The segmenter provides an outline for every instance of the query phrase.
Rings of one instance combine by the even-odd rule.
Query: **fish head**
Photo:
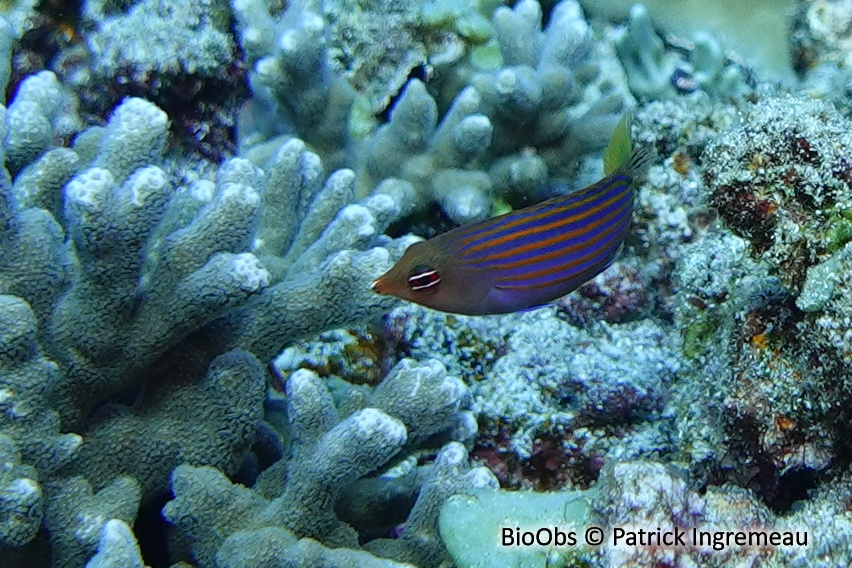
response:
[[[490,287],[490,282],[483,281],[476,271],[466,270],[453,264],[451,257],[442,252],[439,239],[415,243],[409,247],[398,262],[388,271],[372,283],[372,290],[378,294],[390,295],[434,309],[451,313],[467,314],[476,313],[486,290]]]

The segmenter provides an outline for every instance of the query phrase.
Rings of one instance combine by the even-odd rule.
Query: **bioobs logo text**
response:
[[[538,546],[545,547],[564,546],[571,547],[577,545],[577,533],[554,526],[542,526],[544,527],[523,530],[519,527],[502,527],[500,543],[504,547],[531,547]]]

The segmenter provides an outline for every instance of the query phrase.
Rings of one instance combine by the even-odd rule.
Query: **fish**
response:
[[[370,285],[376,294],[393,296],[444,312],[467,315],[505,314],[540,307],[568,294],[610,266],[620,252],[632,221],[635,186],[638,179],[657,157],[650,146],[633,150],[631,131],[632,117],[628,112],[621,118],[604,153],[604,179],[583,189],[473,224],[456,228],[427,240],[410,245],[396,264]]]

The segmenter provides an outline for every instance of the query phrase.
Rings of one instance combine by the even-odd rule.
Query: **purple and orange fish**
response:
[[[631,149],[631,115],[625,115],[620,121],[604,154],[605,177],[600,181],[579,191],[468,226],[460,227],[409,247],[398,262],[371,285],[378,294],[391,295],[438,310],[457,314],[478,315],[508,313],[541,306],[569,293],[607,268],[616,258],[631,224],[633,209],[635,178],[643,173],[655,156],[651,148]]]

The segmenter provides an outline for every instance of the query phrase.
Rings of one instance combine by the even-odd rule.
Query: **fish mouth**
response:
[[[373,281],[370,285],[370,289],[374,292],[383,295],[387,294],[383,289],[382,277]]]
[[[386,273],[373,281],[370,285],[371,290],[375,293],[382,295],[396,296],[394,283],[393,279],[388,279]]]

